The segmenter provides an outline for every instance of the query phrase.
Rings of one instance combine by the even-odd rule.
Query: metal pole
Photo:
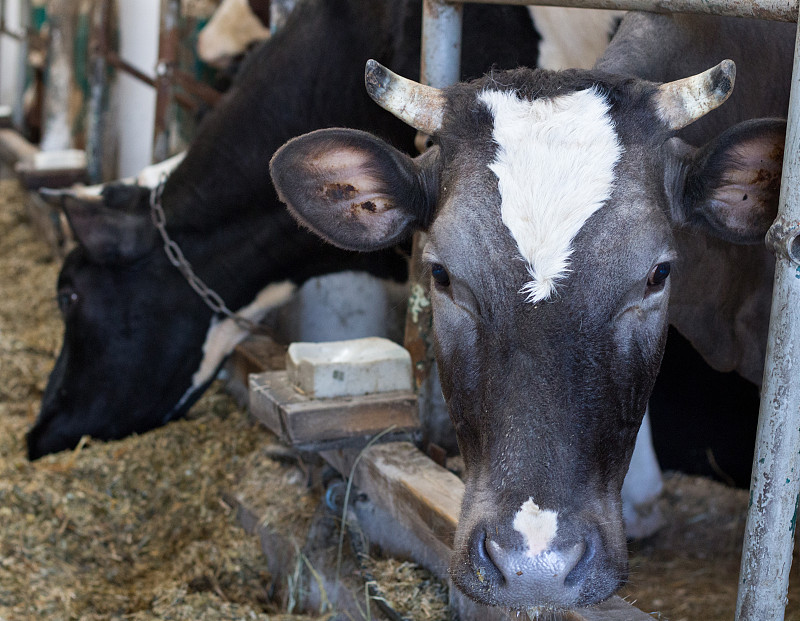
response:
[[[109,45],[108,38],[110,27],[110,11],[109,0],[97,0],[92,4],[91,11],[90,59],[89,63],[90,93],[87,117],[87,175],[91,183],[98,183],[103,180],[105,111],[107,92],[107,66],[106,57]]]
[[[176,0],[163,0],[160,26],[159,47],[159,58],[156,69],[157,76],[155,81],[156,93],[156,101],[153,160],[157,162],[162,161],[169,156],[169,115],[173,92],[172,75],[172,70],[176,66],[178,57],[178,24],[180,17],[180,2]]]
[[[421,66],[421,83],[440,88],[456,83],[460,78],[460,63],[463,7],[459,4],[450,4],[437,0],[424,0],[423,5]]]
[[[636,10],[660,13],[697,13],[737,17],[747,17],[779,21],[794,22],[798,20],[798,0],[703,0],[699,2],[695,0],[462,0],[463,2],[491,4],[531,4],[549,6],[602,9]]]
[[[767,242],[777,256],[776,269],[756,446],[752,472],[750,502],[744,542],[736,616],[737,621],[770,621],[784,618],[800,490],[800,377],[798,371],[800,360],[800,269],[800,46],[800,35],[796,42],[778,217],[767,235]]]
[[[414,236],[409,278],[411,291],[406,319],[404,345],[409,350],[412,360],[419,405],[420,420],[423,431],[422,441],[424,451],[435,454],[430,444],[440,442],[444,437],[442,425],[446,428],[448,415],[439,384],[432,343],[432,313],[427,280],[420,256],[426,240],[424,233],[418,233]],[[462,13],[461,5],[447,4],[438,0],[424,0],[423,9],[420,82],[437,87],[449,86],[460,79],[460,68]]]

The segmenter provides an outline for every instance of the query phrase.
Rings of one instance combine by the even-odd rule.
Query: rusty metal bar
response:
[[[175,68],[172,72],[174,83],[181,87],[188,93],[202,100],[212,106],[217,104],[224,94],[208,85],[195,79],[188,73],[182,70]]]
[[[796,42],[778,217],[767,235],[767,242],[777,257],[756,447],[752,469],[750,500],[741,566],[736,621],[754,621],[784,619],[800,491],[800,377],[797,370],[800,357],[800,265],[800,35]]]
[[[798,0],[631,0],[463,0],[463,2],[493,4],[531,4],[549,6],[602,9],[635,10],[662,13],[698,13],[737,17],[749,17],[776,21],[795,22],[798,18]]]
[[[107,50],[106,55],[106,59],[108,63],[117,69],[121,70],[138,80],[152,87],[156,87],[156,79],[151,77],[125,61],[120,57],[116,51],[112,50]]]
[[[159,40],[159,58],[156,69],[156,101],[153,155],[153,161],[162,161],[169,156],[169,128],[168,115],[173,92],[173,83],[171,77],[172,70],[177,65],[179,39],[178,24],[180,13],[180,2],[176,0],[165,0],[162,4],[161,22]]]
[[[108,62],[110,16],[111,12],[109,0],[101,0],[92,4],[90,18],[91,27],[90,32],[90,43],[89,66],[90,88],[87,117],[87,136],[86,140],[87,164],[87,173],[90,183],[99,183],[103,177],[104,147],[103,134],[103,110],[105,106],[108,86],[106,77]]]

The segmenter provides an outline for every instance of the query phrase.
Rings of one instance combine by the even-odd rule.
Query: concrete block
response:
[[[290,381],[309,397],[324,398],[361,395],[394,391],[413,390],[410,355],[403,347],[387,339],[373,337],[360,339],[322,343],[294,343],[290,345],[287,354],[287,370]]]

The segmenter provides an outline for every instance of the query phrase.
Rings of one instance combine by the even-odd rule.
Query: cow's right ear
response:
[[[351,250],[370,251],[392,245],[408,237],[414,230],[426,227],[436,198],[438,149],[433,149],[424,155],[413,159],[368,133],[345,129],[325,129],[306,134],[289,141],[276,152],[270,163],[270,172],[278,194],[295,218],[332,244]]]
[[[149,190],[130,184],[108,184],[99,192],[85,192],[80,189],[52,190],[46,189],[40,190],[40,194],[46,201],[63,209],[77,240],[86,250],[94,261],[101,264],[108,264],[132,261],[141,257],[155,247],[157,233],[150,216],[148,200]]]

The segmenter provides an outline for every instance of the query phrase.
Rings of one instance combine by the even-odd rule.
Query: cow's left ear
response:
[[[667,179],[667,188],[674,187],[678,195],[673,197],[673,217],[680,222],[687,222],[700,226],[714,236],[738,244],[763,243],[765,234],[776,217],[781,181],[786,122],[780,119],[756,119],[737,124],[700,149],[693,149],[675,137],[669,141],[668,148],[678,155],[679,164],[673,168],[672,179]]]

